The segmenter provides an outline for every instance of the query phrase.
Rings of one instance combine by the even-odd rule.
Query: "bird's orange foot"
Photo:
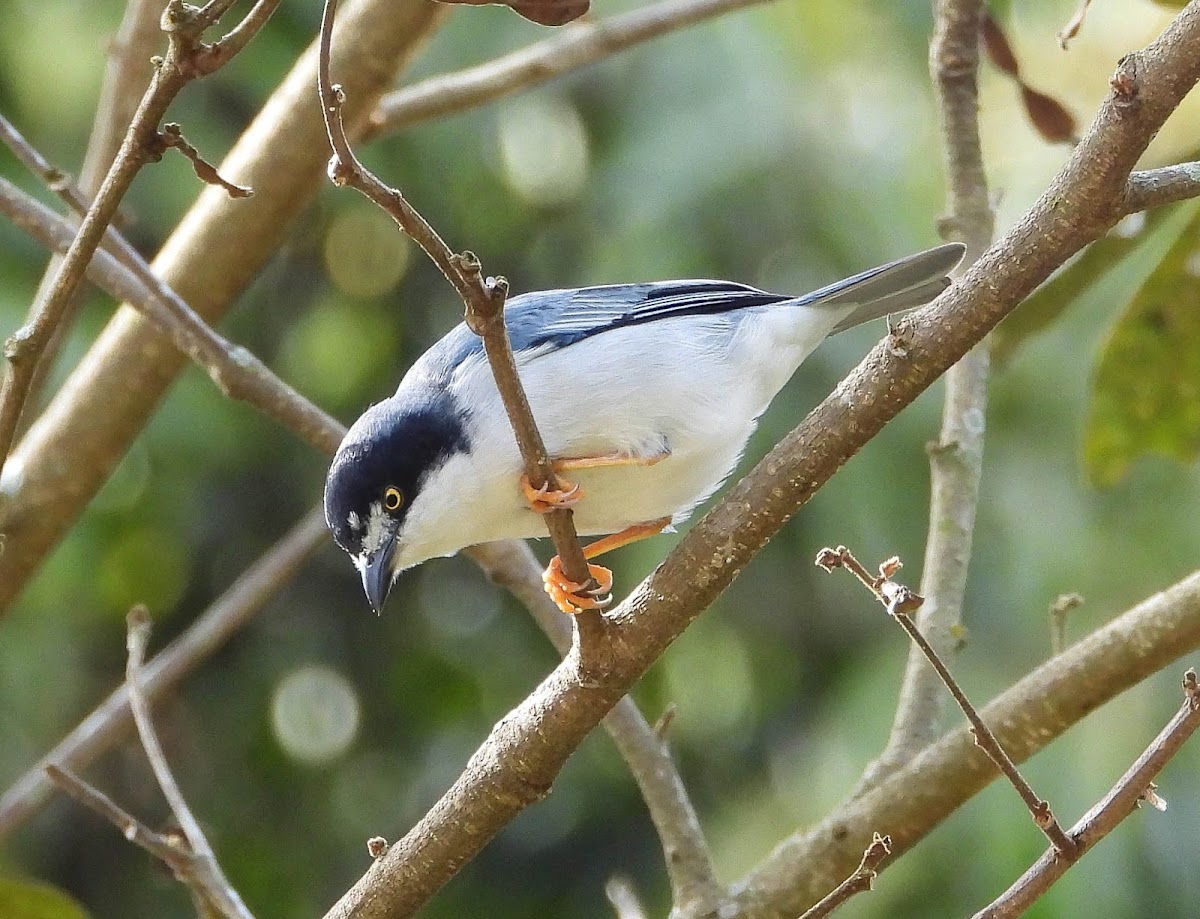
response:
[[[587,610],[602,610],[612,603],[611,591],[613,583],[612,571],[599,565],[588,564],[589,575],[597,586],[589,589],[587,584],[582,584],[569,580],[563,573],[560,558],[556,555],[551,561],[543,575],[544,589],[563,613],[577,614]]]
[[[584,496],[581,487],[576,483],[572,483],[560,477],[559,482],[564,487],[560,489],[551,489],[548,482],[539,488],[533,488],[527,474],[522,474],[520,481],[522,491],[532,510],[540,514],[545,514],[552,511],[570,508],[580,501]]]

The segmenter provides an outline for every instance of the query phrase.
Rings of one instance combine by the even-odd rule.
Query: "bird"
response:
[[[532,488],[479,337],[460,323],[413,363],[393,395],[371,406],[350,426],[331,463],[324,488],[325,518],[336,543],[352,557],[370,606],[379,614],[399,573],[432,558],[448,556],[477,543],[547,536],[543,513],[570,506],[578,535],[605,537],[585,547],[587,559],[639,539],[675,528],[720,487],[737,465],[758,419],[793,373],[826,337],[871,320],[927,304],[946,288],[965,247],[950,242],[868,270],[800,296],[774,294],[738,282],[700,279],[633,283],[531,292],[508,298],[503,313],[520,379],[560,484],[556,491]],[[612,572],[589,564],[593,585],[567,580],[556,555],[545,571],[546,590],[565,613],[604,608],[611,600]]]

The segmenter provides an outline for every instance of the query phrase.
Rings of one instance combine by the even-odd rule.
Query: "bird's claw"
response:
[[[597,586],[589,588],[587,583],[578,583],[568,579],[562,570],[560,558],[556,555],[551,561],[543,575],[544,589],[562,612],[574,615],[589,610],[602,610],[612,603],[611,591],[613,584],[612,572],[603,566],[588,564],[589,575]]]
[[[580,485],[560,478],[559,483],[563,488],[552,489],[548,482],[537,488],[532,485],[527,474],[522,474],[520,481],[522,491],[532,510],[542,515],[556,510],[568,509],[578,503],[584,496]]]

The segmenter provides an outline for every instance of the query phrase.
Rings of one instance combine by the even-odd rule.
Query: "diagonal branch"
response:
[[[1148,48],[1121,59],[1111,92],[1066,165],[1022,220],[973,265],[961,280],[882,343],[791,433],[690,530],[659,568],[607,617],[611,649],[604,678],[589,686],[580,685],[575,649],[532,695],[495,726],[458,779],[429,813],[382,857],[327,915],[363,919],[414,912],[525,806],[543,797],[569,754],[663,651],[748,564],[755,554],[836,470],[904,407],[974,345],[1069,256],[1110,228],[1117,221],[1131,170],[1158,129],[1200,77],[1200,0],[1194,0]],[[874,801],[882,786],[860,800]]]
[[[1200,689],[1195,670],[1187,670],[1183,680],[1185,700],[1171,720],[1105,797],[1086,813],[1069,833],[1076,846],[1070,857],[1063,857],[1054,847],[1047,851],[1000,897],[972,919],[1006,919],[1020,915],[1092,847],[1112,831],[1144,801],[1149,801],[1162,810],[1167,806],[1154,792],[1153,780],[1200,725]]]
[[[211,656],[279,594],[319,549],[327,545],[328,535],[322,508],[316,507],[252,565],[189,626],[187,630],[147,664],[141,676],[144,694],[151,702],[168,692],[195,668]],[[127,735],[132,723],[127,687],[120,686],[75,728],[37,765],[15,781],[0,799],[0,839],[7,835],[33,815],[49,800],[52,788],[43,770],[47,762],[81,770]]]
[[[0,614],[10,606],[35,570],[114,469],[185,362],[167,338],[130,308],[121,308],[14,451],[0,481],[0,534],[5,548],[0,555]],[[221,192],[207,188],[164,244],[154,262],[155,272],[206,321],[215,324],[279,245],[320,185],[327,157],[320,114],[311,97],[317,60],[314,46],[301,57],[220,165],[221,174],[255,189],[255,197],[233,203]],[[339,23],[337,60],[343,63],[351,96],[346,112],[351,131],[362,124],[374,102],[439,23],[446,7],[423,0],[354,0]],[[351,60],[370,66],[348,67]]]
[[[770,0],[668,0],[603,19],[579,19],[556,30],[553,37],[474,67],[432,77],[385,95],[373,113],[364,140],[420,122],[486,104],[579,69],[641,43],[704,20]]]
[[[203,17],[196,9],[176,0],[171,0],[163,14],[164,29],[168,31],[168,50],[156,66],[149,85],[113,163],[63,259],[45,296],[24,326],[6,341],[4,350],[8,363],[0,392],[0,472],[11,450],[21,414],[41,356],[66,312],[68,306],[121,201],[140,169],[152,160],[158,124],[180,90],[197,74],[191,62],[202,43]]]

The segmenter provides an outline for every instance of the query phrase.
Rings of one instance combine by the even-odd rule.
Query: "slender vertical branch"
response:
[[[982,466],[989,365],[988,346],[986,340],[972,350],[945,374],[945,396],[941,430],[937,442],[930,445],[931,493],[928,534],[920,592],[926,599],[916,622],[941,657],[948,656],[956,647],[971,550]],[[930,67],[941,116],[943,153],[947,176],[947,212],[941,223],[944,237],[963,241],[968,247],[960,272],[976,260],[991,243],[994,222],[982,158],[978,119],[978,87],[979,39],[983,0],[934,0],[935,23],[930,52]],[[945,698],[936,675],[916,647],[910,649],[890,736],[883,752],[866,770],[858,790],[864,791],[937,737]]]
[[[330,65],[333,28],[338,0],[325,0],[318,50],[318,91],[333,157],[329,165],[329,176],[336,185],[350,185],[379,206],[422,248],[455,289],[465,305],[467,325],[480,336],[525,465],[525,471],[533,488],[561,489],[521,383],[504,322],[503,310],[508,284],[501,278],[484,278],[479,261],[471,252],[455,253],[397,189],[390,188],[363,166],[353,151],[342,122],[341,109],[345,98],[339,85],[333,84]],[[572,512],[564,508],[543,515],[568,579],[586,585],[592,580],[574,528]],[[589,672],[600,672],[604,619],[599,611],[585,611],[575,617],[580,638],[580,665],[585,682],[590,680]]]

